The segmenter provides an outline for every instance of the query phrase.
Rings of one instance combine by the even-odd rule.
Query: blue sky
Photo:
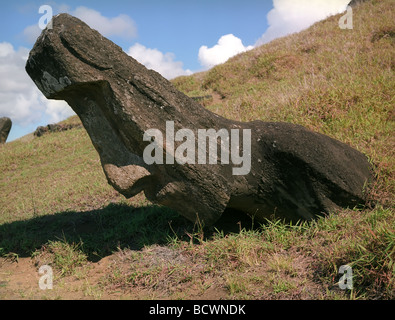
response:
[[[348,0],[218,0],[149,0],[77,1],[73,0],[45,1],[20,1],[1,1],[0,20],[0,117],[7,116],[13,120],[13,125],[8,142],[35,130],[37,126],[60,121],[74,114],[65,102],[46,100],[26,74],[24,66],[28,54],[41,30],[37,27],[42,14],[37,13],[41,5],[49,5],[55,14],[67,12],[78,17],[123,48],[123,50],[151,69],[155,69],[168,79],[208,69],[236,54],[266,43],[280,36],[299,31],[332,14],[336,14],[345,11]]]
[[[126,50],[137,42],[149,48],[155,48],[164,53],[170,52],[174,53],[176,59],[183,62],[186,68],[197,71],[201,67],[198,60],[198,52],[201,45],[214,46],[221,36],[227,34],[232,34],[241,39],[247,45],[253,45],[265,31],[267,27],[266,15],[273,6],[272,1],[256,0],[248,0],[244,1],[236,0],[219,1],[211,0],[169,0],[89,1],[83,1],[65,0],[57,2],[39,0],[26,2],[20,1],[10,1],[3,5],[0,14],[2,27],[0,31],[0,41],[7,41],[17,46],[33,47],[22,34],[27,26],[37,24],[41,16],[38,12],[38,8],[44,4],[49,4],[54,10],[54,14],[59,13],[59,7],[66,4],[72,11],[82,6],[96,10],[106,17],[114,17],[124,14],[128,15],[135,23],[137,30],[137,37],[128,39],[115,35],[109,38]]]

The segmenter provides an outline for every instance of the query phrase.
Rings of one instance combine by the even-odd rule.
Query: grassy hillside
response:
[[[100,165],[99,158],[84,129],[75,129],[9,143],[0,147],[0,299],[15,298],[91,298],[248,299],[393,299],[395,290],[394,132],[395,60],[395,14],[391,0],[365,2],[354,9],[354,30],[341,30],[338,26],[339,15],[329,18],[300,33],[279,39],[233,58],[209,71],[172,80],[176,87],[190,96],[212,96],[201,102],[206,108],[228,118],[245,121],[256,120],[294,122],[341,140],[366,154],[374,165],[377,179],[370,191],[370,201],[364,209],[345,209],[313,222],[290,225],[280,221],[270,221],[261,226],[241,216],[234,222],[222,220],[211,230],[192,225],[176,213],[164,208],[151,205],[142,194],[127,201],[108,185]],[[44,293],[37,288],[37,267],[49,263],[55,270],[55,289]],[[353,267],[353,290],[339,290],[339,266],[346,264]],[[66,122],[80,122],[76,116]]]

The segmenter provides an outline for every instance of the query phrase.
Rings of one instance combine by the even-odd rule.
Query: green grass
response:
[[[87,256],[83,253],[81,249],[82,243],[70,243],[65,239],[62,241],[50,241],[39,250],[33,253],[32,256],[38,266],[45,265],[49,265],[60,271],[60,276],[74,274],[77,268],[83,266],[87,263]]]
[[[3,146],[0,155],[0,170],[2,174],[0,178],[0,187],[2,194],[0,201],[0,223],[22,219],[31,218],[45,214],[76,209],[81,210],[86,210],[101,206],[113,199],[120,199],[119,195],[108,185],[102,171],[98,156],[96,155],[85,130],[81,129],[74,130],[46,135],[27,143],[17,141]]]
[[[376,181],[368,190],[370,203],[364,208],[339,210],[315,221],[289,224],[279,220],[269,220],[261,225],[239,216],[230,223],[225,218],[210,229],[192,224],[169,209],[152,205],[141,194],[127,201],[107,184],[99,159],[84,128],[44,135],[31,141],[15,141],[0,147],[0,256],[13,261],[27,257],[39,264],[50,263],[62,278],[77,274],[91,263],[111,255],[114,259],[110,273],[103,274],[99,282],[84,289],[97,298],[109,290],[133,293],[133,297],[183,299],[191,297],[208,297],[234,299],[394,299],[395,285],[394,134],[395,63],[394,58],[394,13],[390,0],[366,2],[354,9],[354,30],[341,30],[337,24],[340,16],[331,17],[298,34],[282,38],[237,56],[208,71],[173,80],[175,87],[191,96],[213,96],[200,102],[207,108],[230,119],[241,120],[285,121],[299,124],[342,141],[366,154],[375,167]],[[346,264],[353,268],[353,290],[339,290],[339,266]],[[71,117],[66,123],[77,123],[79,118]]]
[[[301,286],[304,281],[319,282],[331,290],[337,289],[336,284],[340,277],[338,271],[341,265],[350,265],[353,269],[355,291],[362,297],[369,298],[379,297],[394,298],[395,256],[395,226],[392,210],[378,207],[371,211],[362,212],[355,210],[346,210],[312,222],[307,222],[295,225],[286,224],[280,221],[270,221],[256,229],[248,230],[244,229],[239,232],[226,235],[222,233],[217,233],[211,238],[196,245],[189,246],[187,250],[198,251],[194,254],[205,258],[205,263],[214,274],[219,270],[226,274],[230,294],[240,293],[252,295],[257,286],[247,289],[255,278],[239,276],[251,272],[256,278],[267,273],[266,281],[259,281],[265,283],[275,294],[286,291],[291,291]],[[306,272],[311,273],[309,278]],[[347,292],[351,295],[356,293]],[[313,256],[313,260],[308,259]]]

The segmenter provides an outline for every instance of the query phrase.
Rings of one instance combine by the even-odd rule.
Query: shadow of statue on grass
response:
[[[249,217],[241,213],[224,214],[222,218],[212,227],[208,229],[192,223],[170,209],[154,205],[142,207],[135,207],[125,204],[112,204],[100,209],[82,212],[70,211],[36,217],[26,220],[13,222],[0,225],[0,257],[12,253],[22,257],[30,257],[32,253],[51,241],[62,241],[72,244],[80,244],[80,248],[87,256],[89,261],[97,261],[106,256],[110,255],[120,249],[128,248],[134,250],[139,250],[146,246],[155,244],[164,245],[169,243],[173,239],[191,241],[191,236],[203,232],[205,239],[211,238],[216,231],[221,231],[225,234],[233,232],[239,232],[242,228],[249,229],[253,228],[253,222]],[[229,221],[228,216],[233,216]]]

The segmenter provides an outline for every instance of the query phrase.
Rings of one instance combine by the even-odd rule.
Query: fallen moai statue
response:
[[[12,127],[12,122],[10,118],[6,117],[2,117],[1,119],[0,117],[0,144],[5,144],[7,140],[9,134]]]
[[[206,225],[211,225],[221,216],[226,208],[238,210],[250,215],[261,221],[273,215],[290,220],[312,219],[339,207],[352,207],[365,202],[364,188],[372,178],[371,167],[363,154],[343,143],[295,124],[254,121],[245,123],[225,119],[207,110],[195,101],[177,90],[172,84],[155,71],[149,70],[125,53],[120,48],[78,19],[67,14],[61,14],[53,18],[53,28],[44,30],[36,42],[27,62],[26,70],[37,86],[47,98],[67,101],[81,119],[100,157],[103,169],[109,183],[124,196],[131,197],[143,191],[149,201],[172,208],[192,221],[198,219]]]

